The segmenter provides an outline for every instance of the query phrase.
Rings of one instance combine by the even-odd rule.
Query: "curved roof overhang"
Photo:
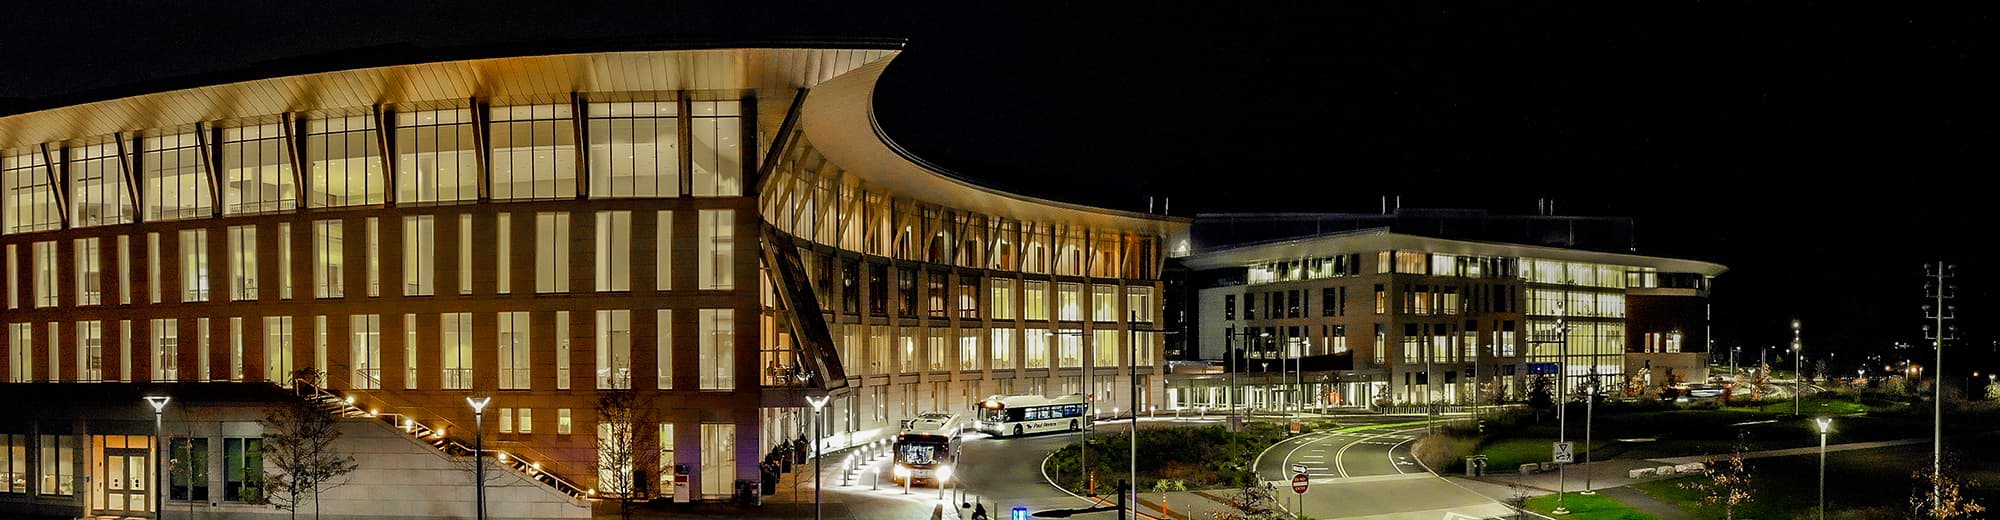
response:
[[[901,148],[885,135],[874,117],[873,102],[878,80],[893,56],[856,69],[813,88],[803,106],[799,124],[805,136],[815,149],[849,176],[859,179],[865,188],[894,196],[948,207],[1021,220],[1083,226],[1098,229],[1114,229],[1168,237],[1184,236],[1190,219],[1092,207],[1037,198],[1003,191],[969,182],[964,177],[931,164]]]
[[[1264,263],[1369,251],[1407,250],[1473,256],[1520,257],[1650,268],[1663,272],[1688,273],[1716,276],[1728,270],[1723,265],[1702,261],[1508,243],[1454,240],[1390,232],[1385,227],[1252,244],[1197,253],[1185,259],[1185,266],[1196,269],[1213,269],[1250,266]]]
[[[0,117],[0,149],[126,132],[175,127],[201,122],[233,120],[369,106],[459,101],[474,98],[500,100],[561,100],[576,92],[628,92],[698,90],[806,89],[869,64],[881,62],[898,52],[892,49],[739,48],[586,53],[478,59],[374,67],[243,81],[118,98]]]

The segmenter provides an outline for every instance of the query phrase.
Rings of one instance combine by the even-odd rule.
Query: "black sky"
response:
[[[1714,312],[1722,344],[1784,344],[1792,316],[1806,319],[1808,347],[1878,351],[1890,341],[1916,339],[1922,262],[1942,256],[1960,260],[1968,285],[1966,332],[1991,344],[1978,303],[1980,273],[1997,267],[1980,256],[1992,235],[1995,32],[1990,4],[1879,3],[1535,2],[1473,5],[1330,2],[1316,8],[1245,2],[1176,6],[1035,3],[940,7],[927,3],[859,5],[843,2],[666,4],[542,3],[472,8],[407,2],[281,6],[257,1],[206,4],[102,3],[12,11],[0,27],[0,99],[62,99],[364,48],[360,61],[397,61],[382,49],[536,48],[537,44],[610,39],[883,36],[908,38],[907,50],[886,75],[877,98],[881,123],[895,140],[932,161],[997,187],[1050,198],[1142,210],[1147,195],[1172,196],[1175,211],[1374,211],[1381,195],[1402,195],[1405,206],[1482,208],[1508,213],[1531,213],[1538,197],[1555,198],[1559,213],[1636,216],[1642,253],[1710,259],[1733,267],[1719,282]]]

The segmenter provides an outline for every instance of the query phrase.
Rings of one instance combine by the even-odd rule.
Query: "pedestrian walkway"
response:
[[[1829,453],[1920,444],[1931,442],[1931,438],[1913,438],[1887,441],[1863,442],[1828,445],[1824,450]],[[1809,447],[1745,452],[1743,458],[1748,459],[1819,454],[1821,447]],[[1728,454],[1707,455],[1653,459],[1654,461],[1669,464],[1704,462],[1728,457]]]

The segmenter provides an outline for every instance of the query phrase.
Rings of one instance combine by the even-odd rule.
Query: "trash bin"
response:
[[[756,506],[761,505],[761,496],[758,492],[756,481],[746,480],[737,480],[735,489],[736,493],[737,502],[742,505],[749,506]]]

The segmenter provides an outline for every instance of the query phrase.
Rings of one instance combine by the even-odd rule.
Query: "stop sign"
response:
[[[1292,488],[1296,494],[1304,494],[1307,490],[1309,486],[1308,476],[1304,473],[1297,473],[1292,479]]]

